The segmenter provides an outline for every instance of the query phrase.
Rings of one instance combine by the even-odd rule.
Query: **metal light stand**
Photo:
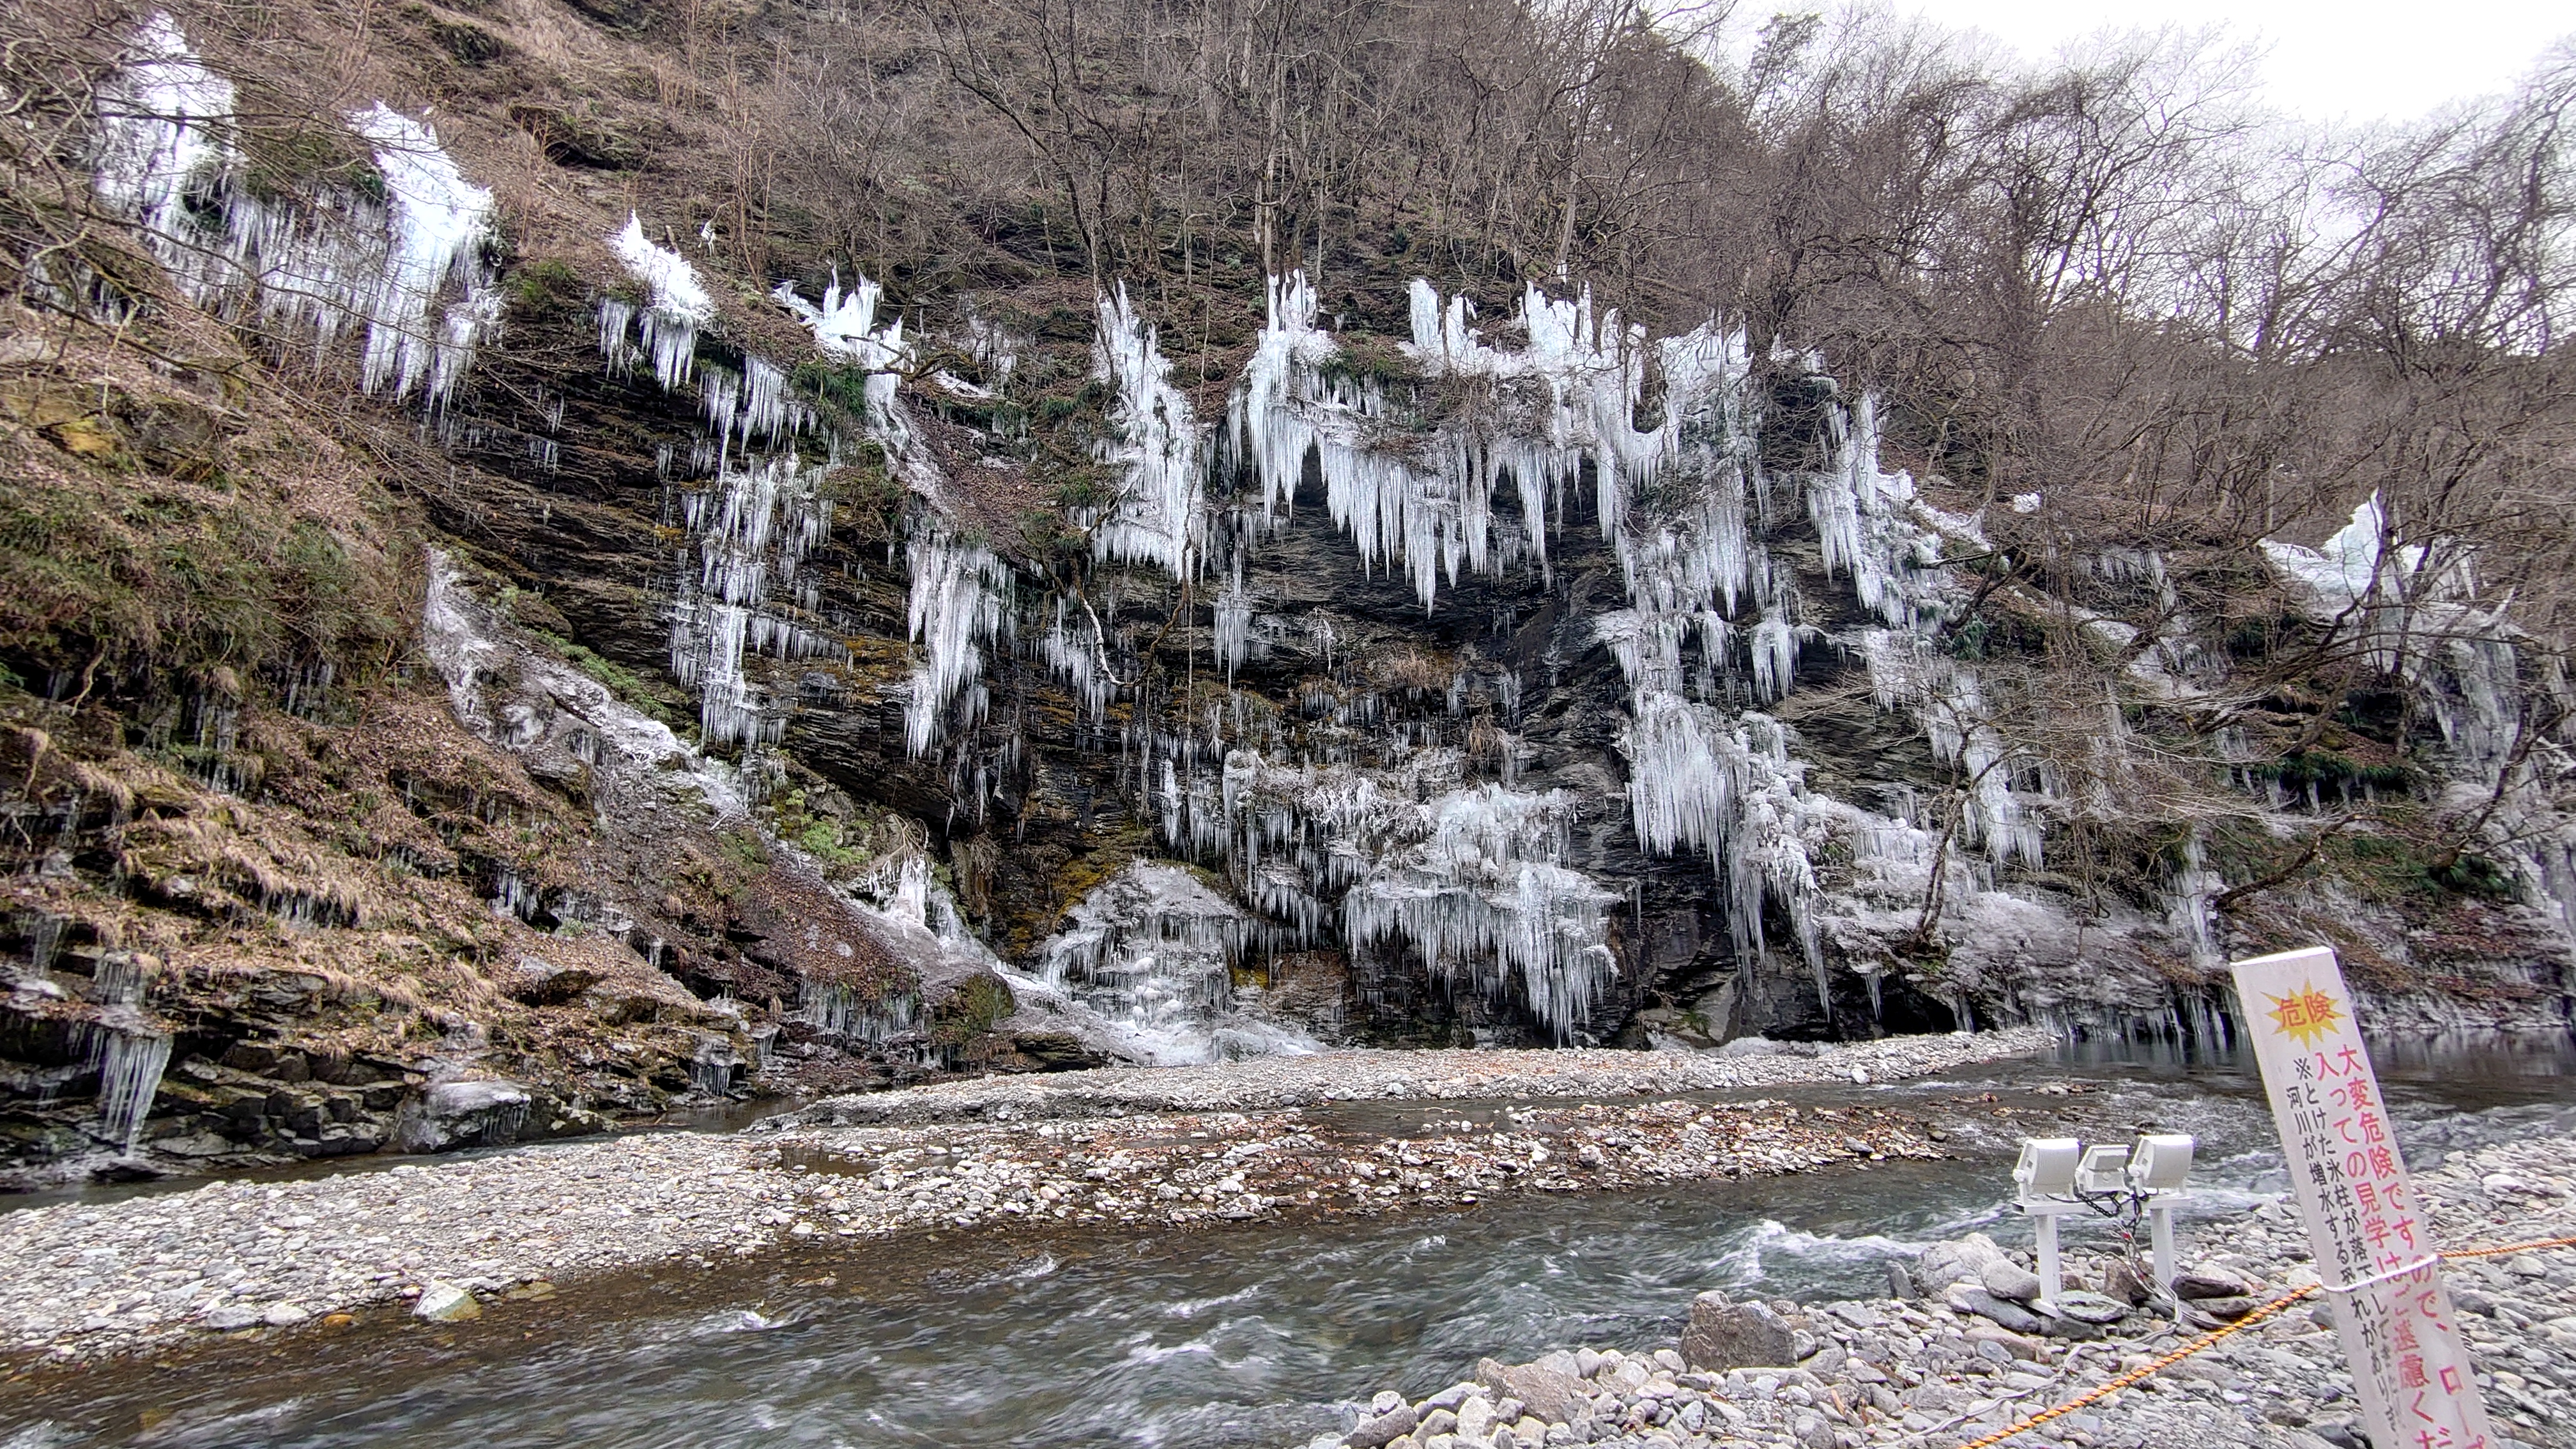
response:
[[[2041,1283],[2040,1302],[2054,1315],[2057,1311],[2057,1298],[2062,1289],[2059,1219],[2065,1215],[2090,1211],[2088,1203],[2064,1195],[2074,1191],[2077,1166],[2084,1150],[2076,1139],[2030,1139],[2023,1141],[2021,1159],[2015,1168],[2016,1204],[2022,1212],[2035,1219],[2035,1263]]]
[[[2014,1172],[2017,1208],[2034,1219],[2036,1270],[2041,1281],[2040,1302],[2054,1315],[2062,1285],[2060,1218],[2089,1212],[2126,1225],[2125,1238],[2134,1245],[2136,1227],[2142,1216],[2149,1224],[2154,1285],[2180,1316],[2180,1302],[2170,1287],[2177,1270],[2173,1217],[2193,1155],[2193,1138],[2176,1134],[2143,1136],[2134,1147],[2096,1146],[2087,1150],[2076,1139],[2026,1139]]]

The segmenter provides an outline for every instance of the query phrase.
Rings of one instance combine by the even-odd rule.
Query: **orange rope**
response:
[[[2209,1332],[2144,1366],[2122,1374],[2064,1404],[2045,1409],[2010,1426],[1961,1445],[1958,1449],[1990,1449],[2021,1433],[2075,1411],[2140,1382],[2186,1358],[2194,1356],[2322,1291],[2320,1285],[2310,1285],[2265,1303],[2234,1322]],[[2565,1237],[2499,1246],[2448,1251],[2439,1255],[2446,1260],[2497,1256],[2542,1249],[2576,1246],[2576,1237]]]

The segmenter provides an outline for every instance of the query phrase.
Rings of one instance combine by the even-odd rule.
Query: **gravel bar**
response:
[[[1677,1053],[1592,1049],[1518,1050],[1351,1051],[1247,1059],[1206,1066],[1104,1069],[1035,1076],[987,1077],[903,1090],[828,1098],[754,1128],[1064,1119],[1158,1112],[1261,1111],[1370,1099],[1473,1100],[1568,1097],[1595,1100],[1711,1089],[1769,1089],[1797,1084],[1899,1080],[2045,1050],[2053,1038],[2039,1027],[1901,1037],[1808,1048],[1779,1044],[1768,1054]]]
[[[707,1265],[787,1242],[1052,1222],[1166,1228],[1212,1222],[1459,1208],[1524,1192],[1610,1192],[1654,1183],[1762,1175],[1939,1155],[1921,1121],[1874,1107],[1804,1109],[1775,1102],[1616,1101],[1685,1090],[1907,1077],[2036,1049],[2046,1038],[2032,1031],[1882,1041],[1800,1054],[1723,1059],[1611,1052],[1374,1052],[941,1086],[854,1100],[890,1104],[891,1126],[829,1126],[838,1111],[804,1111],[747,1135],[660,1134],[562,1144],[285,1183],[227,1182],[100,1205],[60,1204],[0,1215],[0,1353],[88,1359],[211,1332],[275,1332],[406,1302],[448,1317],[472,1316],[481,1297],[554,1293],[561,1281],[667,1259]],[[1490,1119],[1398,1136],[1302,1110],[1337,1100],[1523,1098]]]
[[[2127,1301],[2136,1279],[2121,1261],[2070,1255],[2067,1267],[2103,1290],[2084,1306],[2114,1320],[2099,1327],[2066,1321],[2039,1333],[2008,1298],[2014,1276],[2036,1289],[2028,1260],[1978,1237],[1927,1251],[1908,1274],[1909,1295],[1863,1301],[1738,1303],[1703,1294],[1680,1342],[1566,1349],[1519,1366],[1484,1360],[1475,1378],[1413,1403],[1388,1390],[1350,1406],[1351,1431],[1314,1439],[1311,1449],[1524,1449],[1582,1444],[1627,1449],[1950,1449],[2076,1397],[2176,1347],[2199,1330]],[[2140,1383],[2006,1441],[2016,1449],[2362,1449],[2355,1390],[2325,1306],[2296,1307]],[[2501,1448],[2576,1449],[2576,1253],[2563,1250],[2455,1261],[2444,1269]],[[2443,1243],[2476,1248],[2576,1235],[2576,1134],[2455,1153],[2416,1182]],[[2257,1303],[2317,1281],[2295,1208],[2276,1198],[2241,1216],[2185,1233],[2187,1292],[2226,1291],[2191,1308],[2200,1327],[2231,1319]],[[1973,1270],[1980,1286],[1930,1281]],[[1998,1322],[2019,1314],[2024,1332]],[[1769,1348],[1775,1362],[1743,1355]]]

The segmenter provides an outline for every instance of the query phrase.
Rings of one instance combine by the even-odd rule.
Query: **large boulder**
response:
[[[2250,1297],[2258,1291],[2258,1285],[2241,1275],[2222,1268],[2204,1265],[2185,1270],[2173,1279],[2171,1287],[2175,1297],[2188,1301]]]
[[[1088,1046],[1079,1036],[1067,1031],[1032,1030],[1019,1032],[1011,1038],[1011,1047],[1032,1062],[1037,1070],[1048,1072],[1076,1070],[1108,1065],[1110,1058]]]
[[[575,1000],[601,981],[599,974],[579,966],[563,966],[534,955],[523,955],[503,973],[502,990],[511,998],[524,1004],[544,1006],[560,1005]]]
[[[1544,1361],[1509,1366],[1488,1357],[1477,1365],[1477,1378],[1500,1396],[1521,1400],[1529,1413],[1549,1423],[1564,1423],[1570,1419],[1574,1402],[1586,1387],[1571,1370],[1571,1361],[1558,1366]]]
[[[1732,1303],[1723,1292],[1711,1291],[1699,1295],[1691,1304],[1690,1321],[1680,1340],[1680,1353],[1690,1367],[1704,1371],[1763,1366],[1790,1366],[1797,1361],[1795,1338],[1789,1323],[1762,1302]]]
[[[527,1123],[533,1096],[525,1086],[502,1078],[438,1082],[405,1104],[395,1125],[394,1144],[402,1152],[429,1153],[516,1142]]]
[[[1973,1282],[1982,1287],[1982,1275],[1989,1266],[2009,1263],[2009,1258],[1991,1238],[1981,1233],[1972,1233],[1958,1240],[1935,1244],[1925,1250],[1916,1261],[1912,1275],[1920,1290],[1928,1296],[1937,1296],[1950,1285],[1962,1282]]]
[[[2026,1303],[2033,1301],[2041,1295],[2043,1283],[2037,1274],[2006,1259],[1999,1258],[1984,1265],[1979,1274],[1980,1284],[1989,1292],[2000,1298]]]

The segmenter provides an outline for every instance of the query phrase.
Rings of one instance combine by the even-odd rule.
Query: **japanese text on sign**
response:
[[[2281,1133],[2293,1192],[2303,1213],[2339,1335],[2351,1364],[2373,1443],[2399,1449],[2493,1449],[2486,1416],[2439,1272],[2439,1261],[2385,1112],[2341,972],[2331,950],[2314,948],[2236,963],[2232,968],[2244,1017]]]

